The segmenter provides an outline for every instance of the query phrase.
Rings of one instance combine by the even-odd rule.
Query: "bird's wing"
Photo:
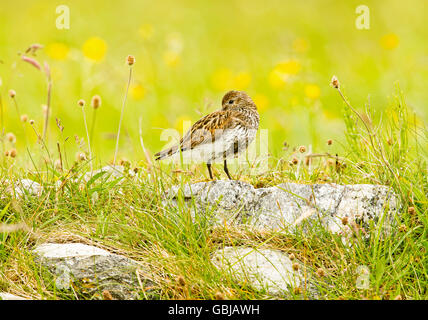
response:
[[[183,151],[193,149],[197,146],[208,143],[213,143],[221,137],[225,130],[229,130],[234,128],[243,122],[238,115],[230,111],[220,110],[212,113],[198,120],[183,137],[180,142],[181,150]]]
[[[184,151],[193,149],[197,146],[208,143],[212,143],[222,135],[224,131],[232,129],[239,125],[245,125],[244,120],[237,114],[231,111],[219,110],[207,115],[194,123],[188,132],[184,135],[179,144],[171,147],[156,154],[155,157],[159,160],[176,153],[180,149]]]

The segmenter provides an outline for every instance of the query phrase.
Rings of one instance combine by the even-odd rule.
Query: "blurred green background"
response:
[[[428,29],[425,24],[428,18],[426,1],[282,1],[253,1],[245,0],[221,1],[0,1],[0,90],[3,103],[5,131],[16,133],[18,150],[24,150],[24,132],[7,91],[14,88],[21,111],[36,121],[36,126],[41,133],[43,125],[42,105],[46,103],[46,80],[44,74],[29,64],[21,61],[18,54],[35,42],[46,46],[34,57],[42,64],[45,60],[50,66],[53,80],[52,105],[48,138],[52,147],[60,137],[54,118],[61,119],[69,150],[78,150],[74,135],[86,138],[81,111],[76,102],[83,98],[89,105],[92,95],[99,94],[103,103],[97,111],[95,133],[92,146],[99,162],[112,161],[121,106],[129,70],[124,60],[129,53],[136,57],[132,83],[126,107],[119,156],[132,160],[142,159],[143,153],[139,143],[138,123],[141,116],[142,133],[146,146],[153,154],[167,143],[160,140],[162,129],[174,128],[182,132],[184,120],[196,121],[202,115],[219,108],[223,94],[230,89],[246,90],[257,103],[261,116],[261,128],[269,128],[269,149],[272,154],[280,155],[285,140],[291,145],[312,145],[314,151],[324,151],[327,138],[341,141],[343,129],[342,113],[343,105],[337,93],[329,84],[332,76],[336,74],[354,106],[361,111],[368,100],[375,110],[381,111],[390,104],[395,82],[399,81],[408,103],[417,113],[418,121],[425,122],[428,118],[426,83],[428,78]],[[358,16],[354,9],[362,3],[370,8],[370,30],[358,30],[354,24]],[[70,30],[56,29],[57,5],[67,5],[70,10]],[[37,141],[34,133],[27,123],[26,136],[29,141]],[[88,105],[86,111],[90,127],[94,110]],[[334,145],[340,149],[347,146]]]

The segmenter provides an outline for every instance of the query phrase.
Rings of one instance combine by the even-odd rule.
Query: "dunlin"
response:
[[[206,164],[209,172],[210,178],[213,179],[211,167],[213,162],[223,161],[224,165],[224,170],[230,180],[231,178],[227,166],[227,158],[236,157],[239,153],[247,149],[248,145],[254,140],[259,126],[259,116],[256,105],[246,93],[241,91],[230,91],[222,98],[222,109],[209,114],[205,116],[192,125],[191,129],[181,138],[180,143],[155,154],[156,160],[161,160],[168,157],[190,154],[192,160],[198,159]]]

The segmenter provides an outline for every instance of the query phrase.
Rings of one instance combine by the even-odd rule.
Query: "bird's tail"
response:
[[[174,146],[167,149],[163,150],[159,152],[154,155],[156,161],[157,160],[161,160],[170,156],[176,153],[178,149],[178,146]]]

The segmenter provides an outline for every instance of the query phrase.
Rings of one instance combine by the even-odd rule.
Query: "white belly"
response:
[[[182,153],[184,163],[209,163],[222,162],[224,158],[229,158],[234,157],[238,154],[246,150],[248,146],[255,138],[257,130],[249,130],[245,128],[239,127],[235,129],[226,130],[219,135],[213,143],[204,143],[195,147],[191,150],[187,150]],[[180,160],[180,153],[178,152],[171,157],[174,161]]]

